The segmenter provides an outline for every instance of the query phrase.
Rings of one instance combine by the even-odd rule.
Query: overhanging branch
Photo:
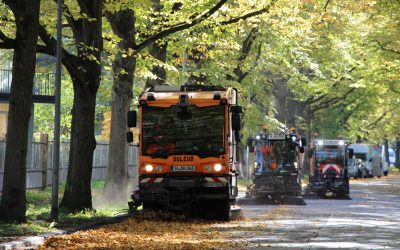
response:
[[[139,44],[133,47],[133,49],[139,51],[143,49],[154,42],[158,40],[166,37],[172,34],[189,28],[194,26],[203,21],[213,14],[223,6],[227,1],[228,0],[220,0],[217,4],[206,12],[198,16],[190,22],[183,22],[175,25],[170,28],[169,28],[151,36]]]
[[[13,49],[15,46],[15,40],[6,36],[0,29],[0,40],[1,40],[0,44],[0,48],[3,49]]]
[[[252,12],[246,14],[242,16],[234,18],[231,19],[226,21],[220,22],[220,25],[226,25],[235,23],[240,21],[241,20],[245,20],[247,19],[261,14],[268,13],[272,7],[278,0],[272,0],[270,3],[263,8],[259,10]]]
[[[378,41],[379,40],[374,40],[382,50],[391,52],[396,54],[400,54],[400,51],[394,49],[388,48],[387,48],[386,44],[384,44]]]

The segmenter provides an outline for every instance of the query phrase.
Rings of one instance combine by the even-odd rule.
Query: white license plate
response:
[[[175,172],[182,172],[195,171],[195,166],[172,166],[172,171]]]

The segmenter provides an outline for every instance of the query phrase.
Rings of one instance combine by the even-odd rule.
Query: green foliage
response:
[[[71,112],[73,104],[73,89],[71,80],[67,77],[63,77],[62,81],[61,102],[61,122],[60,133],[62,141],[69,141],[70,137],[71,127],[71,121],[72,117]],[[35,104],[34,111],[35,122],[34,123],[34,132],[41,132],[49,134],[49,140],[53,140],[54,124],[54,104]]]
[[[56,228],[64,228],[81,225],[83,223],[94,221],[104,218],[114,216],[120,213],[125,209],[127,209],[127,204],[111,204],[103,203],[98,205],[95,210],[86,210],[75,213],[68,213],[67,211],[60,209],[59,212],[59,222],[55,224],[51,221],[50,213],[51,209],[51,188],[48,188],[44,191],[32,190],[27,192],[27,201],[28,205],[27,212],[27,218],[28,222],[24,224],[0,223],[0,237],[4,238],[4,240],[10,241],[19,236],[27,236],[41,234],[53,230]],[[96,199],[99,197],[104,186],[104,181],[92,181],[91,185],[93,198]],[[64,190],[66,184],[61,184],[58,190]],[[63,197],[61,192],[59,195],[59,200]]]
[[[206,83],[239,88],[241,105],[245,108],[243,138],[254,135],[266,123],[273,131],[283,126],[275,118],[276,109],[273,92],[274,78],[279,77],[287,79],[288,87],[298,101],[302,102],[312,116],[313,132],[318,132],[320,136],[334,138],[341,136],[354,140],[358,137],[368,138],[372,141],[381,141],[385,136],[391,140],[399,134],[400,82],[399,74],[400,60],[399,2],[394,0],[336,1],[317,0],[299,1],[281,0],[276,2],[270,12],[228,25],[222,24],[226,21],[265,6],[271,1],[257,0],[245,1],[240,0],[226,2],[219,11],[200,24],[157,41],[157,43],[168,43],[167,62],[161,62],[151,57],[147,49],[118,51],[116,45],[121,39],[112,32],[106,17],[103,22],[104,52],[102,58],[104,72],[99,93],[96,120],[96,134],[100,134],[103,113],[109,111],[112,81],[111,66],[116,54],[128,55],[137,54],[137,65],[135,73],[134,98],[141,92],[146,79],[155,77],[151,71],[154,64],[167,69],[167,83],[177,85],[188,81],[191,76],[204,76]],[[175,1],[161,0],[162,9],[155,11],[154,2],[106,0],[104,4],[104,13],[128,9],[135,10],[135,35],[137,44],[157,33],[178,24],[191,22],[194,16],[204,12],[216,3],[209,1],[181,1],[181,9],[174,9]],[[65,77],[63,83],[63,118],[62,123],[63,139],[69,139],[70,111],[72,107],[73,91],[69,79]],[[52,133],[52,107],[37,104],[35,114],[40,123],[35,125],[35,130]],[[55,35],[55,2],[51,0],[42,0],[41,21],[51,34]],[[0,12],[3,32],[10,37],[14,35],[13,17],[4,4],[0,4]],[[65,27],[63,41],[67,50],[74,54],[81,45],[74,44],[70,27]],[[66,3],[74,19],[84,18],[75,0],[67,0]],[[255,30],[251,48],[243,59],[244,42],[253,29]],[[296,114],[302,128],[307,128],[308,121],[304,114]],[[236,73],[237,68],[248,74],[239,82]],[[11,58],[8,52],[1,60],[3,65]]]

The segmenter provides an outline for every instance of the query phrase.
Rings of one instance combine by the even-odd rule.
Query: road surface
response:
[[[266,248],[281,248],[308,249],[341,248],[376,249],[400,249],[400,178],[356,180],[351,181],[351,200],[325,199],[305,199],[306,206],[271,206],[241,205],[244,218],[249,218],[253,224],[263,230],[247,232],[238,230],[237,237],[249,243],[247,247]]]
[[[305,199],[306,206],[242,205],[242,214],[230,222],[220,222],[205,220],[188,220],[182,217],[166,213],[141,213],[122,222],[84,231],[79,231],[73,234],[49,238],[40,248],[45,249],[189,249],[330,249],[400,249],[400,173],[395,177],[351,181],[351,199],[347,200],[329,199]]]

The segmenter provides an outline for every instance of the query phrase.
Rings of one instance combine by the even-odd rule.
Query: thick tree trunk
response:
[[[94,134],[94,122],[96,102],[96,93],[89,93],[84,89],[75,90],[74,99],[74,104],[72,112],[71,138],[70,145],[69,163],[67,177],[67,181],[63,198],[61,202],[60,206],[66,208],[70,211],[75,211],[92,208],[91,186],[91,182],[93,155],[96,145]]]
[[[86,1],[78,0],[82,12],[86,14],[89,18],[74,20],[67,16],[69,23],[73,28],[74,35],[77,45],[78,56],[72,60],[64,64],[71,75],[74,89],[74,102],[72,114],[71,134],[69,164],[67,176],[67,181],[63,198],[60,205],[70,211],[74,211],[88,209],[92,209],[91,185],[91,179],[93,158],[93,154],[96,144],[94,133],[94,125],[96,101],[96,96],[100,83],[101,69],[102,33],[102,1],[98,0]]]
[[[166,78],[166,69],[158,65],[156,65],[152,67],[152,73],[158,78],[154,79],[147,79],[146,84],[146,88],[153,86],[157,86],[165,84]],[[167,47],[168,43],[164,42],[163,44],[153,43],[149,48],[149,52],[151,56],[152,56],[159,61],[165,63],[166,61]]]
[[[273,90],[273,94],[275,98],[275,105],[276,113],[275,118],[280,122],[284,124],[286,124],[286,114],[287,90],[286,85],[287,81],[283,78],[276,78]]]
[[[384,143],[384,157],[385,157],[384,161],[385,161],[389,164],[390,164],[389,157],[389,143],[387,138],[385,136]]]
[[[112,94],[111,127],[109,153],[106,184],[102,196],[108,200],[119,201],[126,201],[127,197],[127,168],[128,164],[127,157],[128,144],[126,140],[126,132],[128,131],[127,122],[127,113],[132,100],[132,92],[134,73],[136,63],[136,59],[132,56],[124,58],[119,54],[113,63],[114,79]],[[128,73],[126,74],[118,74],[123,69]]]
[[[133,95],[132,91],[136,64],[136,60],[135,55],[128,55],[124,58],[120,52],[116,57],[113,63],[113,68],[114,80],[112,92],[112,110],[109,152],[106,183],[103,192],[103,198],[114,202],[127,200],[127,180],[128,173],[127,169],[128,163],[127,158],[128,144],[126,140],[127,124],[127,113],[131,104]],[[114,13],[108,13],[107,17],[112,26],[114,33],[122,39],[118,46],[119,51],[125,51],[133,45],[135,40],[135,16],[133,11],[129,10],[125,10]],[[120,72],[126,72],[123,74]]]
[[[15,17],[16,27],[16,33],[13,63],[13,72],[10,99],[9,121],[7,131],[7,136],[4,177],[2,199],[0,210],[0,219],[9,221],[26,222],[26,195],[25,191],[26,181],[26,159],[28,139],[28,130],[32,107],[32,97],[33,81],[35,70],[37,40],[38,36],[39,12],[40,4],[39,0],[17,0],[7,3],[13,12]]]
[[[167,41],[163,41],[161,40],[149,45],[148,50],[149,48],[149,54],[159,61],[165,63],[166,63],[167,48],[168,44]],[[153,86],[159,86],[165,84],[166,78],[166,71],[164,67],[155,64],[152,68],[152,73],[158,78],[154,79],[147,79],[145,89]],[[160,0],[152,0],[153,8],[154,9],[153,13],[155,16],[159,16],[157,20],[154,24],[159,26],[165,18],[160,17],[159,14],[163,10],[163,6],[160,2]]]
[[[294,99],[294,96],[292,92],[289,92],[287,97],[286,114],[286,124],[288,128],[292,128],[291,127],[297,128],[296,118],[297,112],[297,107],[302,105],[302,104]]]

